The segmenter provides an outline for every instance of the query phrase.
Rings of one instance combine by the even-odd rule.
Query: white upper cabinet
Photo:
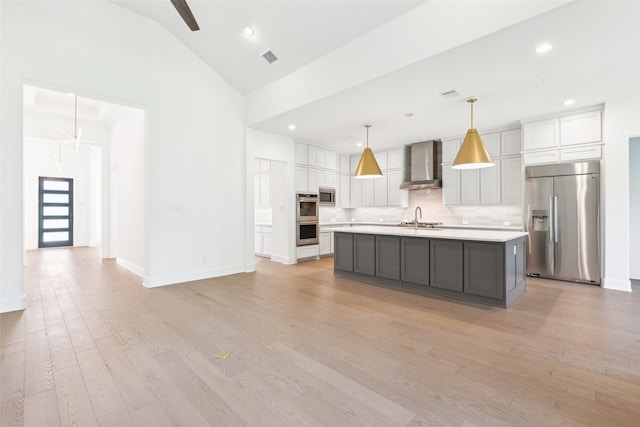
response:
[[[308,163],[308,153],[307,144],[300,143],[296,143],[296,164],[307,165]]]
[[[408,207],[408,190],[402,190],[399,188],[402,182],[403,176],[403,172],[400,170],[391,170],[386,173],[387,175],[387,196],[388,206],[395,206]]]
[[[387,164],[387,152],[385,151],[383,152],[378,152],[374,153],[375,158],[381,170],[385,170],[388,169]]]
[[[327,169],[335,171],[336,169],[336,153],[332,151],[326,151],[326,167]]]
[[[460,205],[460,170],[453,169],[450,165],[442,165],[442,201],[444,206],[456,205]]]
[[[460,203],[463,205],[478,205],[480,201],[479,169],[462,169],[460,172]]]
[[[501,202],[504,204],[520,204],[521,202],[523,174],[520,157],[513,157],[511,158],[505,158],[501,160]]]
[[[481,139],[483,142],[488,152],[491,157],[499,157],[501,154],[501,146],[500,142],[501,140],[501,136],[499,132],[494,133],[480,135]]]
[[[397,149],[395,150],[391,150],[387,152],[387,169],[398,169],[402,168],[403,164],[403,149]]]
[[[388,176],[386,172],[383,175],[383,177],[373,179],[369,180],[374,182],[374,206],[388,206]]]
[[[452,139],[448,140],[442,141],[442,161],[444,164],[449,163],[453,163],[458,152],[461,144],[461,139]]]
[[[354,174],[356,170],[360,160],[361,155],[357,155],[355,156],[351,156],[350,159],[350,173],[353,174]]]
[[[522,150],[522,143],[521,132],[520,128],[515,130],[501,132],[501,156],[519,155]]]
[[[480,179],[480,204],[500,204],[501,200],[501,181],[500,177],[501,173],[501,160],[494,160],[494,166],[485,168],[479,169]]]
[[[590,112],[581,113],[563,117],[560,118],[560,141],[561,145],[567,145],[591,143],[602,141],[601,111],[588,111]]]
[[[347,174],[350,173],[350,160],[349,156],[341,155],[339,155],[339,172]]]
[[[535,122],[523,124],[524,144],[524,149],[529,150],[553,148],[559,145],[560,131],[559,132],[560,122],[558,118],[556,118]]]
[[[295,184],[297,192],[308,192],[308,169],[305,167],[296,166],[295,171]]]
[[[318,166],[318,148],[314,146],[308,146],[307,148],[308,152],[307,155],[308,163],[306,163],[310,166]]]

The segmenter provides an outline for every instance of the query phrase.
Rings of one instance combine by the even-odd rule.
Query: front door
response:
[[[38,246],[40,248],[48,247],[73,246],[73,179],[67,178],[57,178],[39,177],[39,213]]]

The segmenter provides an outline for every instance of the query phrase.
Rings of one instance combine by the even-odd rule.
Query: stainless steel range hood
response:
[[[441,187],[442,167],[442,144],[440,140],[432,140],[430,141],[420,142],[405,146],[405,170],[403,183],[401,184],[400,189],[420,189],[432,187]]]

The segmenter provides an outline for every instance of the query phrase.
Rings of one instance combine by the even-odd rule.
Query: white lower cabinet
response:
[[[332,236],[333,232],[329,231],[324,232],[319,232],[319,250],[320,256],[332,254],[333,253],[331,245]]]
[[[255,254],[259,256],[270,257],[272,250],[272,226],[255,226],[254,230],[254,250]]]

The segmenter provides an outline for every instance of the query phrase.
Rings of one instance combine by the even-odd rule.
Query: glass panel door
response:
[[[41,248],[46,247],[73,246],[73,179],[65,178],[57,178],[39,177],[39,219],[38,246]]]

